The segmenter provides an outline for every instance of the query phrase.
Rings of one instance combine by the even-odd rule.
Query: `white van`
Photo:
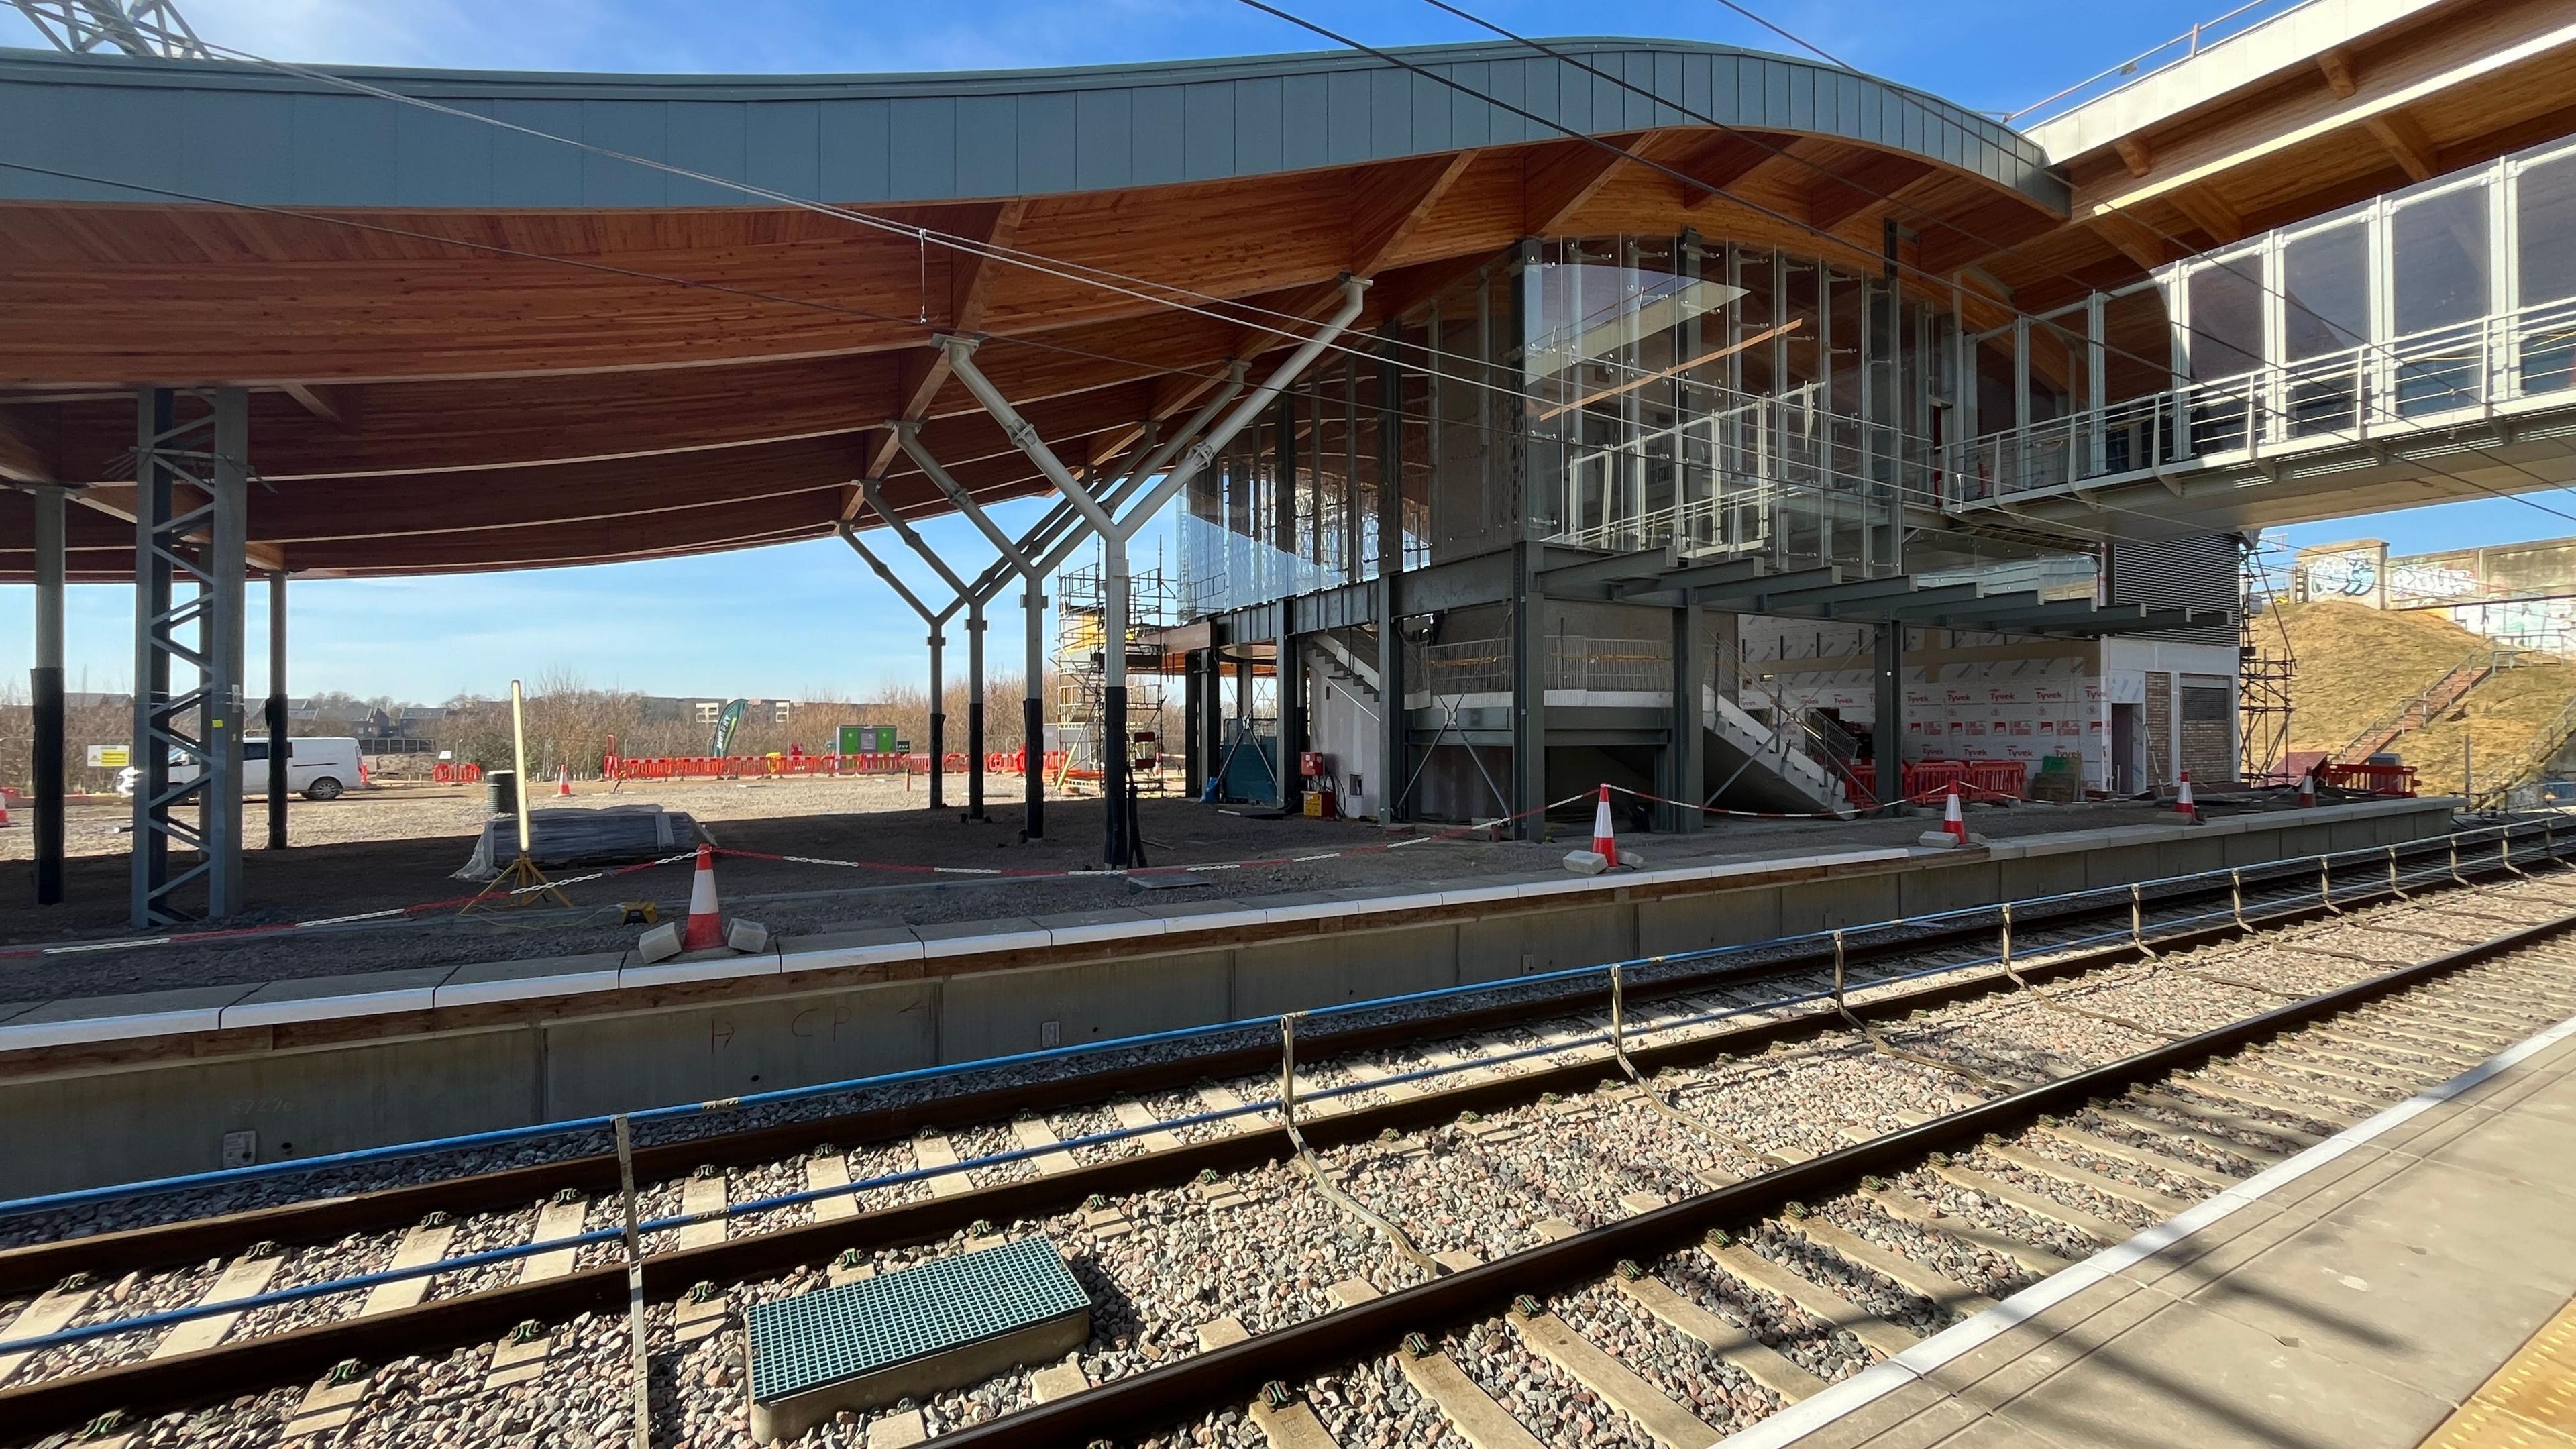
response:
[[[326,801],[366,784],[359,741],[353,737],[295,737],[288,741],[288,788],[311,800]],[[267,790],[269,741],[265,738],[248,738],[243,741],[243,791],[246,796],[265,796]],[[174,752],[171,773],[174,784],[195,777],[195,765]],[[118,793],[131,796],[139,772],[129,768],[118,776]]]

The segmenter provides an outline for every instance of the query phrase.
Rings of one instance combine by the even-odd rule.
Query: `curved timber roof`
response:
[[[2034,142],[1912,88],[1794,59],[1674,41],[1545,41],[1637,89],[1514,45],[1436,46],[1398,53],[1456,86],[1351,52],[1070,70],[878,77],[618,77],[363,70],[295,75],[247,65],[0,51],[0,416],[0,477],[87,485],[72,537],[75,578],[129,575],[132,528],[119,519],[138,384],[252,386],[252,560],[297,571],[392,574],[574,563],[730,548],[824,534],[855,508],[854,478],[878,474],[906,512],[945,506],[891,445],[890,421],[912,417],[954,474],[988,500],[1045,487],[936,361],[934,333],[988,333],[978,362],[1063,454],[1099,460],[1198,398],[1234,359],[1286,344],[1258,315],[1320,316],[1344,270],[1375,279],[1363,328],[1420,300],[1521,236],[1680,231],[1806,250],[1874,270],[1892,195],[1907,225],[1909,260],[1938,271],[2064,224],[2069,193]],[[0,576],[26,575],[29,512],[16,494],[0,501]],[[1716,196],[1507,110],[1517,106],[1730,193]],[[1183,310],[1087,267],[1209,298]],[[1009,250],[1004,260],[914,236],[909,227]],[[760,196],[633,163],[629,155],[775,194]],[[863,208],[891,229],[796,206]]]

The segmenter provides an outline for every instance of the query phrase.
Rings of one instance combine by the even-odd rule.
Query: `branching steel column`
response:
[[[33,821],[36,899],[40,905],[58,904],[63,900],[65,764],[63,612],[66,577],[66,488],[43,486],[30,489],[34,503],[35,634],[30,698],[33,710],[31,782],[34,792]]]
[[[138,394],[136,526],[136,651],[133,745],[138,782],[133,804],[132,924],[138,929],[239,913],[243,821],[241,762],[247,459],[246,390],[220,387],[197,395],[150,388]],[[172,661],[195,672],[193,688],[172,694]],[[172,842],[199,855],[198,863],[173,873]],[[201,883],[206,895],[201,913],[182,904]],[[193,828],[177,813],[189,803],[198,807]],[[179,421],[183,395],[198,415]],[[190,598],[176,599],[176,585],[191,585]]]
[[[892,569],[860,540],[855,524],[845,519],[838,526],[839,535],[926,624],[929,655],[929,744],[931,756],[928,808],[935,812],[943,809],[944,731],[944,625],[964,600],[962,593],[943,608],[933,611]]]

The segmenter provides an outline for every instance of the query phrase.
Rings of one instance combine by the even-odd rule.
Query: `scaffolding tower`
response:
[[[2277,607],[2287,600],[2272,584],[2269,567],[2261,560],[2259,542],[2244,548],[2241,576],[2239,695],[2240,777],[2248,783],[2287,783],[2288,742],[2292,719],[2296,659]]]
[[[1106,657],[1103,622],[1107,600],[1105,573],[1096,550],[1090,563],[1062,571],[1057,578],[1058,645],[1054,661],[1054,719],[1047,747],[1066,753],[1058,782],[1069,786],[1098,785],[1109,745],[1103,736],[1106,707]],[[1139,794],[1165,794],[1168,785],[1159,760],[1170,737],[1166,710],[1164,658],[1157,648],[1137,642],[1185,621],[1179,589],[1157,559],[1154,568],[1131,571],[1127,584],[1127,715],[1132,776]]]

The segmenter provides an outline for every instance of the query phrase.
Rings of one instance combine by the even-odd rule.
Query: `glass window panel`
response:
[[[2288,241],[2284,254],[2285,328],[2286,360],[2296,362],[2365,345],[2370,335],[2368,245],[2367,229],[2358,224],[2348,224]]]
[[[2397,331],[2401,337],[2482,318],[2489,311],[2487,197],[2484,185],[2472,185],[2405,205],[2394,217],[2394,282]]]
[[[2576,156],[2569,156],[2523,170],[2518,179],[2518,260],[2521,301],[2525,306],[2576,297],[2576,198]]]
[[[2263,315],[2260,254],[2242,253],[2193,272],[2189,281],[2190,319],[2187,353],[2192,379],[2205,382],[2233,376],[2255,369],[2262,364]]]

